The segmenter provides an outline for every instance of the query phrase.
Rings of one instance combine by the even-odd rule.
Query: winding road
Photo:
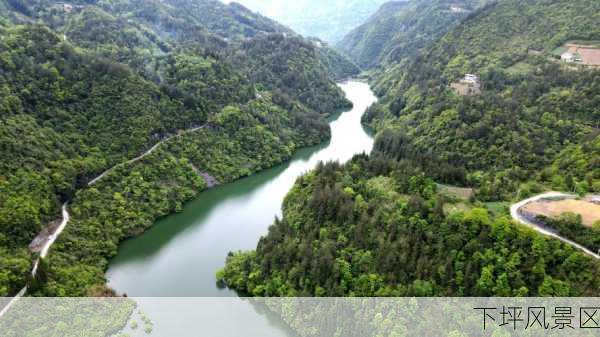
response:
[[[91,180],[88,184],[88,186],[92,186],[100,180],[104,178],[105,176],[116,168],[120,166],[131,164],[144,158],[154,152],[159,146],[168,141],[174,138],[179,137],[186,134],[195,132],[199,130],[207,127],[207,124],[190,129],[184,131],[173,135],[166,138],[157,143],[148,150],[139,156],[122,163],[120,163],[108,169],[95,178]]]
[[[586,254],[600,261],[600,255],[571,240],[564,237],[524,217],[519,211],[522,207],[529,203],[538,201],[543,199],[556,198],[574,198],[577,196],[559,192],[548,192],[521,201],[512,205],[510,209],[510,213],[512,218],[520,223],[525,225],[544,235],[552,237],[564,242],[580,250]]]
[[[204,124],[204,125],[183,131],[165,138],[157,143],[148,150],[139,156],[124,162],[115,165],[102,173],[90,181],[86,186],[92,186],[103,178],[117,167],[134,163],[146,157],[151,154],[161,145],[174,138],[206,128],[208,124]],[[64,230],[70,219],[70,216],[68,212],[68,201],[62,205],[62,219],[60,225],[49,235],[41,249],[39,257],[36,260],[32,269],[31,274],[34,278],[36,276],[38,269],[40,258],[45,258],[49,252],[50,249],[56,240]],[[17,302],[20,297],[24,296],[27,291],[27,286],[20,290],[0,311],[0,318],[8,311],[13,304]]]
[[[510,209],[510,213],[513,219],[529,227],[542,234],[559,240],[570,245],[595,259],[600,260],[600,255],[595,253],[581,245],[558,234],[526,218],[520,213],[520,209],[529,203],[544,199],[553,198],[575,198],[575,195],[558,192],[548,192],[521,201],[512,205]],[[31,273],[34,278],[37,272],[40,259],[46,257],[51,247],[62,232],[66,227],[70,219],[68,211],[68,201],[62,205],[62,219],[60,224],[48,238],[40,251],[40,257],[35,262]],[[119,166],[130,164],[140,160],[151,154],[162,144],[174,138],[203,129],[207,126],[206,124],[201,126],[190,129],[168,137],[157,143],[148,150],[139,156],[125,162],[117,164],[104,172],[89,182],[87,186],[92,186],[103,178],[109,173]],[[25,295],[28,287],[24,287],[19,293],[8,302],[0,311],[1,318],[19,298]]]

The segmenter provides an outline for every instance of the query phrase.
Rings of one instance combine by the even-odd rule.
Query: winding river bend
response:
[[[183,212],[166,217],[141,236],[127,241],[122,244],[116,257],[112,260],[107,273],[109,285],[119,293],[125,293],[129,296],[144,297],[211,297],[236,296],[234,291],[217,288],[215,274],[223,265],[229,251],[254,249],[260,237],[266,233],[275,216],[281,215],[281,203],[298,176],[312,169],[320,161],[346,161],[356,154],[370,151],[373,144],[372,136],[362,126],[360,120],[367,107],[374,103],[376,98],[366,83],[350,81],[339,84],[354,105],[353,109],[335,116],[331,122],[332,136],[330,141],[322,145],[301,150],[288,162],[236,182],[208,190],[186,205]]]

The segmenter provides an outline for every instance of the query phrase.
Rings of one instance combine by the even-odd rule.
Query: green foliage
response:
[[[250,40],[243,41],[231,60],[233,64],[243,69],[251,81],[263,84],[265,89],[274,91],[283,96],[297,97],[299,101],[315,111],[322,113],[331,113],[340,109],[349,107],[351,103],[344,98],[341,89],[328,79],[328,68],[319,59],[320,52],[314,44],[297,37],[288,37],[284,35],[273,34],[257,37]],[[246,68],[243,64],[249,64]]]
[[[474,9],[488,1],[482,0],[462,0],[458,1],[438,0],[413,0],[409,1],[391,1],[384,4],[369,20],[346,35],[342,41],[337,46],[362,67],[368,68],[380,67],[399,62],[405,58],[414,56],[424,49],[435,43],[438,39],[457,25]],[[451,12],[451,5],[465,10],[461,12]]]
[[[0,234],[8,239],[1,242],[9,251],[24,248],[43,227],[59,215],[61,202],[69,198],[95,174],[110,165],[140,153],[164,133],[202,121],[202,115],[195,111],[183,109],[183,105],[161,93],[155,85],[144,80],[122,65],[97,59],[76,50],[43,26],[33,25],[3,29],[0,45],[0,66],[2,70],[0,77],[0,141],[3,159],[0,165]],[[24,285],[23,274],[7,277],[22,282],[17,286],[11,282],[8,287],[11,294]],[[5,269],[8,273],[22,270],[12,267]]]
[[[26,282],[32,267],[33,254],[25,247],[17,248],[9,248],[13,247],[13,243],[9,242],[4,234],[0,234],[0,297],[7,297],[19,292]]]
[[[64,35],[67,40],[81,47],[94,51],[102,56],[119,62],[128,64],[135,68],[143,69],[151,59],[169,50],[169,45],[161,41],[157,35],[138,23],[118,17],[112,15],[98,7],[91,6],[83,9],[67,20],[64,30]]]
[[[91,187],[78,191],[70,205],[71,221],[52,248],[49,258],[48,279],[36,293],[40,295],[59,296],[87,296],[94,287],[105,283],[104,274],[109,259],[116,254],[118,245],[122,240],[139,234],[150,227],[159,218],[182,209],[184,203],[194,197],[207,186],[201,175],[208,174],[221,183],[226,183],[280,163],[289,158],[297,148],[322,142],[329,134],[327,126],[323,121],[310,124],[294,118],[293,111],[288,112],[273,104],[267,94],[261,99],[254,100],[245,105],[224,107],[221,112],[213,116],[208,127],[176,137],[164,143],[154,152],[140,161],[119,166]]]
[[[0,146],[3,160],[0,164],[0,214],[1,256],[8,266],[0,281],[3,294],[13,294],[25,284],[25,274],[21,275],[21,262],[31,263],[25,247],[42,228],[59,216],[61,203],[69,199],[73,217],[65,233],[65,242],[58,241],[48,262],[48,280],[40,280],[33,291],[39,294],[86,295],[101,293],[107,259],[113,255],[119,242],[148,228],[157,218],[177,210],[206,185],[199,174],[209,174],[223,184],[286,160],[299,147],[319,143],[330,135],[324,116],[350,104],[329,76],[346,76],[356,72],[351,63],[327,47],[296,36],[286,28],[236,4],[226,5],[218,1],[148,1],[144,0],[74,1],[70,12],[58,1],[0,1],[8,10],[0,27]],[[193,134],[176,137],[144,160],[119,166],[92,188],[85,188],[90,180],[105,170],[139,155],[164,138],[204,124],[210,126]],[[25,25],[12,26],[9,21]]]
[[[503,217],[491,217],[485,209],[476,208],[465,213],[456,213],[442,218],[435,210],[436,195],[430,192],[431,182],[416,172],[388,160],[388,169],[382,170],[383,159],[370,159],[359,155],[343,167],[333,163],[318,166],[316,170],[300,178],[285,200],[282,220],[276,220],[253,252],[232,253],[228,258],[225,268],[218,273],[220,281],[244,294],[256,296],[596,296],[600,287],[600,263],[559,241],[546,238]],[[410,200],[402,200],[394,195],[411,193]]]
[[[473,12],[460,24],[415,58],[392,67],[377,80],[377,91],[384,96],[368,111],[363,121],[379,130],[389,129],[379,136],[376,150],[394,158],[425,159],[423,165],[426,172],[440,181],[468,185],[477,188],[477,196],[483,200],[511,199],[525,181],[531,180],[552,181],[551,188],[582,192],[593,191],[594,177],[589,164],[579,170],[577,180],[567,186],[567,173],[550,169],[542,180],[537,177],[538,172],[548,167],[555,159],[560,162],[565,154],[569,157],[581,156],[578,144],[595,137],[593,132],[600,115],[598,96],[599,71],[592,69],[573,70],[547,58],[551,50],[571,39],[594,39],[600,32],[594,23],[598,18],[598,3],[594,1],[550,1],[542,0],[520,1],[509,0],[487,5]],[[457,96],[448,86],[466,73],[474,73],[480,76],[483,90],[480,96]],[[530,71],[520,73],[508,69],[519,62],[528,64]]]
[[[321,60],[326,68],[330,77],[339,80],[344,80],[359,74],[360,70],[356,64],[348,58],[328,46],[324,42],[317,40],[312,41],[317,45]]]
[[[550,185],[556,189],[568,190],[576,193],[582,195],[589,193],[600,193],[600,138],[595,131],[580,144],[573,144],[567,147],[557,155],[553,163],[541,172],[539,180]]]
[[[474,69],[484,69],[491,66],[500,67],[508,67],[525,58],[530,50],[542,51],[548,53],[570,40],[596,40],[600,35],[600,30],[595,23],[598,19],[598,12],[600,5],[597,1],[583,0],[572,1],[534,0],[521,1],[509,0],[493,2],[470,16],[464,23],[445,36],[432,48],[430,57],[441,64],[448,65],[443,72],[447,77],[452,79]]]
[[[582,224],[581,216],[571,213],[566,213],[557,218],[553,218],[541,217],[541,221],[551,228],[555,229],[559,234],[572,240],[584,246],[594,252],[600,251],[600,227],[596,225],[596,226],[587,227]]]
[[[124,329],[136,306],[135,301],[125,298],[85,298],[81,299],[67,298],[39,298],[35,299],[22,299],[18,301],[4,314],[0,324],[3,336],[8,337],[19,337],[23,336],[40,337],[70,337],[81,336],[94,337],[113,336],[126,337],[130,335],[119,332]]]
[[[48,180],[34,172],[22,170],[17,170],[14,174],[7,178],[0,178],[0,234],[11,239],[11,247],[27,244],[33,239],[33,235],[41,230],[44,223],[54,218],[58,203]]]

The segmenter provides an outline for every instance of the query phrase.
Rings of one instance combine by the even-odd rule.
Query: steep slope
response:
[[[477,7],[486,2],[481,0],[463,0],[459,1],[449,0],[411,0],[407,1],[394,1],[386,3],[366,22],[349,33],[336,46],[348,55],[363,68],[370,68],[399,62],[406,57],[417,55],[421,50],[430,46],[440,37],[449,31]]]
[[[29,288],[29,294],[51,296],[95,296],[112,293],[104,287],[106,281],[104,273],[110,260],[117,252],[118,245],[122,240],[139,234],[153,225],[156,219],[173,212],[182,210],[184,203],[209,186],[208,176],[223,184],[272,166],[289,158],[298,147],[317,144],[328,135],[328,127],[320,121],[319,115],[312,115],[298,107],[282,109],[274,104],[270,94],[263,92],[262,96],[243,105],[227,107],[211,118],[208,127],[184,134],[164,143],[143,160],[119,166],[92,186],[78,191],[69,205],[71,220],[53,247],[46,266],[42,263],[39,277]]]
[[[93,1],[78,0],[67,2],[48,0],[28,0],[16,1],[2,0],[4,6],[12,10],[5,15],[17,21],[25,21],[33,19],[41,19],[54,29],[63,24],[66,19],[91,6],[95,6],[115,15],[128,15],[128,18],[138,22],[143,22],[154,30],[159,31],[165,35],[185,35],[186,31],[195,27],[202,27],[213,34],[232,39],[253,37],[261,33],[293,33],[289,29],[270,19],[255,13],[240,5],[235,3],[228,5],[216,0],[200,0],[196,1],[178,0],[141,0]]]
[[[59,202],[72,196],[75,190],[94,174],[106,166],[137,154],[162,135],[204,121],[206,113],[203,109],[184,109],[181,103],[168,97],[152,83],[144,80],[122,65],[106,62],[78,52],[42,25],[3,29],[0,48],[2,76],[0,76],[0,113],[0,141],[3,160],[0,169],[2,180],[2,195],[0,205],[0,230],[10,248],[25,247],[41,228],[59,215]],[[13,292],[16,288],[11,285],[8,291]]]
[[[254,82],[263,84],[267,90],[280,89],[284,95],[296,98],[310,108],[321,113],[328,113],[344,107],[348,107],[348,103],[344,101],[343,95],[337,86],[327,78],[329,74],[326,67],[319,59],[320,53],[313,43],[306,41],[299,37],[287,37],[283,35],[271,34],[244,41],[236,48],[231,60],[234,65],[244,70],[250,80]]]
[[[427,156],[430,162],[443,164],[438,170],[433,163],[430,173],[443,180],[469,184],[480,188],[481,196],[488,198],[505,198],[518,189],[519,182],[530,179],[532,174],[551,162],[566,145],[578,142],[595,127],[599,117],[598,98],[599,71],[592,68],[566,66],[551,56],[552,50],[571,40],[597,40],[600,33],[597,25],[599,4],[594,1],[548,1],[544,0],[516,1],[509,0],[492,4],[475,13],[415,60],[402,66],[390,68],[378,82],[376,88],[383,97],[365,116],[365,121],[380,130],[390,128],[396,130],[383,133],[378,142],[378,150],[398,158]],[[466,72],[479,75],[482,85],[482,94],[473,96],[459,96],[448,86],[463,77]]]
[[[127,235],[133,235],[150,226],[153,220],[174,210],[207,186],[195,169],[218,178],[219,182],[227,182],[280,162],[290,157],[295,149],[323,141],[329,134],[322,115],[295,101],[302,98],[295,92],[285,94],[275,85],[273,94],[262,89],[257,93],[250,79],[214,59],[178,54],[166,60],[165,83],[162,88],[142,78],[125,66],[75,50],[44,26],[20,26],[2,31],[1,59],[2,63],[0,145],[4,159],[1,166],[0,239],[4,267],[0,283],[3,296],[16,293],[25,282],[32,257],[25,247],[44,226],[59,216],[60,203],[78,195],[92,177],[111,166],[136,156],[167,135],[206,123],[212,125],[209,131],[196,133],[181,140],[181,148],[214,149],[209,153],[161,152],[135,166],[145,175],[142,199],[128,204],[94,203],[94,215],[74,214],[66,234],[75,223],[75,233],[80,233],[90,226],[102,223],[89,237],[81,238],[65,250],[67,255],[87,253],[87,259],[77,260],[92,279],[82,278],[77,287],[53,280],[61,277],[64,266],[75,267],[74,261],[52,262],[50,270],[44,270],[38,282],[54,284],[42,294],[83,295],[91,285],[102,285],[104,263],[97,269],[92,269],[91,261],[109,257],[115,251],[85,250],[97,244],[98,232],[115,245]],[[118,194],[127,196],[136,180],[128,180],[130,172],[126,166],[110,175],[90,192],[98,200],[105,198],[112,201]],[[133,226],[128,216],[153,204],[153,208],[140,217],[141,225]],[[320,97],[333,105],[343,105],[342,96],[329,97],[321,92]],[[76,196],[69,207],[75,209],[82,206]],[[31,284],[30,292],[43,286]],[[124,220],[116,215],[126,211]],[[308,60],[299,59],[298,67]]]
[[[326,68],[330,77],[339,80],[344,80],[359,75],[361,71],[357,64],[352,61],[352,60],[324,42],[318,39],[312,38],[311,40],[319,51],[321,61]]]
[[[86,207],[89,200],[76,195],[88,193],[103,201],[94,206],[97,213],[75,214],[66,229],[78,235],[92,229],[93,235],[80,237],[69,245],[55,262],[41,263],[39,279],[30,284],[30,293],[39,290],[39,294],[84,295],[93,285],[102,290],[104,261],[109,258],[120,241],[149,227],[155,219],[178,209],[182,203],[200,192],[207,184],[201,177],[214,176],[221,182],[227,182],[284,161],[298,148],[324,141],[330,135],[324,116],[349,104],[330,76],[331,72],[316,44],[303,39],[277,23],[253,13],[238,5],[225,6],[218,1],[114,1],[108,2],[2,1],[6,9],[0,35],[0,146],[4,160],[0,166],[0,260],[6,267],[0,275],[0,297],[14,294],[25,284],[34,256],[26,247],[35,235],[60,216],[60,205],[69,199],[69,208]],[[86,185],[90,180],[114,165],[138,156],[161,140],[201,125],[210,126],[186,137],[178,137],[179,149],[159,152],[131,165],[121,165],[92,187]],[[142,198],[123,205],[121,196],[129,197],[138,176],[131,178],[130,173],[143,174]],[[66,267],[77,267],[83,277],[75,285],[62,278]],[[130,216],[149,205],[154,205],[135,225]],[[48,258],[59,256],[60,239]],[[181,148],[199,148],[197,153],[182,152]],[[87,259],[74,259],[75,254],[87,254]],[[106,240],[98,248],[98,234]],[[114,214],[113,220],[105,218],[105,214]]]
[[[201,0],[197,1],[181,0],[158,1],[122,0],[108,2],[98,1],[77,1],[66,4],[53,0],[15,2],[1,1],[12,10],[5,14],[17,23],[41,20],[72,42],[95,50],[102,55],[133,66],[144,72],[147,77],[153,76],[152,69],[156,66],[157,58],[182,44],[194,43],[196,48],[210,53],[223,54],[228,51],[228,42],[237,42],[267,34],[283,34],[287,36],[295,36],[294,32],[274,21],[251,11],[236,3],[226,5],[216,0]],[[327,50],[322,59],[328,70],[340,78],[347,74],[338,72],[341,67],[351,71],[350,76],[359,73],[358,68],[348,69],[348,61],[327,45],[315,42],[321,48]]]
[[[383,4],[375,14],[368,19],[365,23],[349,32],[337,45],[339,49],[349,56],[362,67],[369,68],[376,66],[383,61],[386,45],[390,43],[397,32],[403,26],[397,22],[404,11],[408,12],[409,2],[405,1],[397,1]]]
[[[326,164],[300,178],[285,200],[282,220],[276,219],[268,234],[260,240],[255,251],[231,253],[224,267],[217,275],[222,284],[248,295],[260,296],[597,296],[600,288],[600,265],[597,260],[558,240],[545,237],[510,220],[508,213],[492,201],[512,199],[549,188],[576,191],[581,194],[600,191],[600,173],[597,156],[600,82],[600,70],[560,63],[550,56],[552,50],[570,40],[587,41],[599,40],[600,2],[589,0],[505,0],[481,8],[413,60],[389,69],[379,84],[380,102],[368,111],[365,121],[380,131],[371,156],[358,156],[346,165]],[[598,245],[597,228],[583,228],[579,220],[568,217],[550,224],[563,234],[593,249]],[[460,96],[448,87],[450,83],[463,77],[466,72],[481,75],[481,94]],[[475,188],[475,195],[469,199],[439,190],[439,182],[467,183]]]

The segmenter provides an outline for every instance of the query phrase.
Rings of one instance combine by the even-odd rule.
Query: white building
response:
[[[463,81],[469,84],[471,84],[475,86],[479,86],[480,84],[480,80],[478,76],[473,74],[465,74]]]
[[[574,54],[569,52],[566,52],[561,55],[561,60],[567,62],[574,62]]]
[[[455,90],[456,93],[462,96],[468,96],[477,95],[481,94],[481,84],[480,79],[477,75],[471,74],[465,74],[465,77],[458,82],[450,83],[450,87]]]

